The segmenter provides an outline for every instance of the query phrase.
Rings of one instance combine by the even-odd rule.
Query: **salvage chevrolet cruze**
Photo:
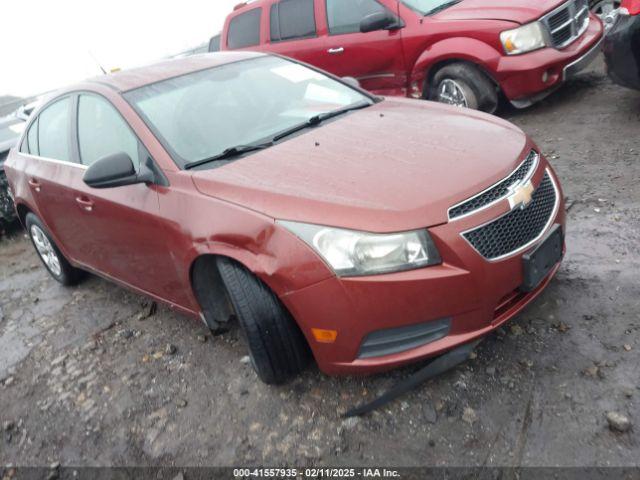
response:
[[[554,171],[531,140],[514,125],[480,112],[438,104],[379,98],[310,67],[275,56],[237,52],[197,56],[104,76],[57,93],[33,115],[18,146],[8,157],[5,167],[18,214],[46,268],[62,284],[78,282],[80,271],[90,271],[169,304],[171,308],[201,318],[212,330],[221,330],[236,316],[246,336],[250,357],[258,376],[267,383],[278,383],[303,370],[313,355],[322,371],[332,374],[376,372],[430,357],[473,343],[510,319],[542,291],[556,271],[564,253],[564,213],[562,192]]]

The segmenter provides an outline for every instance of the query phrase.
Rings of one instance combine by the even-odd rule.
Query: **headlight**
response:
[[[502,32],[500,36],[503,45],[507,54],[512,55],[520,54],[543,48],[547,45],[545,34],[541,22],[534,22],[515,29]]]
[[[356,276],[382,274],[419,268],[442,263],[439,253],[426,229],[408,232],[389,234],[378,234],[286,221],[277,222],[299,237],[317,252],[333,269],[340,276]]]

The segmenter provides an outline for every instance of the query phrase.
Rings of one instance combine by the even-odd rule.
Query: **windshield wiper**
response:
[[[216,155],[197,161],[186,163],[183,169],[188,170],[212,162],[234,158],[254,151],[261,150],[271,147],[277,142],[282,139],[304,129],[317,125],[328,119],[333,118],[351,111],[362,109],[372,105],[371,101],[362,101],[338,110],[322,113],[311,117],[303,123],[290,128],[279,133],[270,141],[262,143],[240,145],[228,148]]]
[[[425,16],[429,16],[437,13],[457,4],[461,2],[463,0],[454,0],[447,2],[436,7],[425,14]]]
[[[311,117],[306,121],[302,123],[281,132],[273,138],[273,142],[276,142],[286,137],[305,129],[318,125],[324,121],[344,114],[348,112],[365,108],[374,104],[369,101],[362,101],[344,108],[319,114]]]
[[[271,147],[275,143],[272,141],[258,144],[239,145],[227,148],[219,154],[200,160],[188,163],[184,165],[184,169],[187,170],[212,162],[229,159],[249,153],[254,151],[261,150]]]

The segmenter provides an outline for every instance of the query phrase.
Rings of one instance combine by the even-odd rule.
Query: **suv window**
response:
[[[283,0],[272,5],[270,13],[270,33],[272,41],[278,41],[289,40],[312,37],[316,35],[316,28],[314,10],[314,0]]]
[[[386,11],[385,7],[374,0],[326,0],[328,25],[330,34],[343,34],[360,32],[360,23],[367,15]]]
[[[71,100],[69,96],[53,103],[40,113],[39,118],[38,137],[39,155],[46,158],[64,161],[71,161],[69,146],[70,108]]]
[[[229,49],[243,48],[260,44],[260,32],[261,8],[257,8],[237,16],[230,21],[227,41]]]
[[[129,154],[137,171],[139,166],[138,141],[124,120],[117,111],[106,99],[93,95],[81,95],[79,99],[78,114],[78,138],[81,164],[90,165],[101,158],[110,155],[123,152]]]

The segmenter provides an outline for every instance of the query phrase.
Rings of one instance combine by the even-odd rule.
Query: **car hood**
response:
[[[274,218],[376,232],[391,232],[436,225],[446,222],[449,207],[481,191],[509,174],[521,160],[528,143],[526,135],[512,124],[492,116],[470,110],[414,100],[390,99],[366,109],[350,113],[332,122],[309,130],[276,146],[217,168],[193,172],[192,177],[196,187],[201,193],[249,208]]]
[[[435,15],[433,18],[444,20],[485,20],[487,19],[509,21],[521,24],[529,23],[538,19],[543,15],[564,3],[567,0],[539,0],[535,1],[527,0],[463,0],[462,2]]]

